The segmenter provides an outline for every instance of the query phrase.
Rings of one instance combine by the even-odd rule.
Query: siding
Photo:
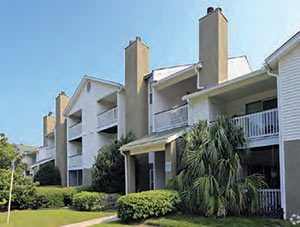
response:
[[[279,62],[279,81],[281,113],[281,117],[282,137],[284,141],[291,140],[300,139],[300,47],[298,47],[283,58]]]

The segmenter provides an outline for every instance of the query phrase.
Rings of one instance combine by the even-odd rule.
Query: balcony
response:
[[[68,134],[69,141],[70,140],[75,139],[81,136],[82,132],[82,122],[75,124],[69,127]]]
[[[53,147],[42,147],[38,152],[37,154],[36,161],[37,164],[45,161],[51,160],[55,158],[55,148]]]
[[[171,129],[188,125],[188,105],[184,105],[177,107],[154,114],[154,132],[158,132]]]
[[[233,118],[233,123],[240,127],[244,130],[245,136],[248,139],[253,140],[261,138],[266,137],[278,136],[279,131],[278,114],[278,110],[276,109],[272,109],[266,111],[250,114],[238,117]]]
[[[114,108],[107,110],[97,115],[97,127],[99,131],[103,131],[103,130],[117,126],[118,116],[118,109],[119,108],[115,107]]]
[[[82,167],[82,154],[77,154],[75,155],[69,156],[68,165],[69,169],[81,169]]]
[[[278,211],[281,207],[281,202],[280,189],[263,189],[259,190],[260,197],[259,198],[259,207],[262,211],[267,212],[278,212]]]

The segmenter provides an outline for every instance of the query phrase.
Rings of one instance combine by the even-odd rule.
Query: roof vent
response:
[[[214,8],[212,7],[208,7],[207,10],[207,14],[209,14],[213,12],[214,10]]]

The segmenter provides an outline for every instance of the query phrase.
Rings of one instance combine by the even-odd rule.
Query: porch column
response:
[[[135,161],[135,157],[130,155],[130,152],[124,152],[125,156],[125,180],[126,194],[132,193],[136,192],[136,180]]]
[[[167,144],[166,143],[165,156],[165,183],[166,183],[171,179],[176,176],[177,165],[176,156],[176,140],[175,140],[171,142]]]

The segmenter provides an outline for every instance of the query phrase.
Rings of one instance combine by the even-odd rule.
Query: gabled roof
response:
[[[70,100],[65,109],[63,112],[63,115],[66,116],[70,113],[69,112],[78,98],[88,81],[90,81],[104,84],[113,86],[120,89],[123,89],[124,87],[122,84],[107,80],[99,78],[97,78],[85,75],[82,79],[79,85],[76,89]]]
[[[34,153],[40,148],[36,146],[29,146],[27,145],[20,144],[16,145],[16,147],[17,152],[19,152],[21,154],[27,155],[28,154]]]
[[[293,49],[298,45],[300,44],[300,32],[299,30],[296,34],[289,39],[282,45],[277,49],[270,55],[265,59],[266,64],[273,70],[276,69],[277,65],[279,59],[285,55]]]
[[[176,66],[165,68],[156,69],[152,71],[151,75],[153,76],[152,80],[157,82],[159,81],[163,81],[168,80],[168,79],[177,75],[183,74],[185,71],[192,70],[196,67],[202,67],[201,63],[195,63],[193,64],[189,64]],[[228,58],[228,80],[236,78],[242,75],[249,74],[252,70],[247,58],[244,54],[243,56],[233,57]],[[147,77],[150,75],[146,75]]]

